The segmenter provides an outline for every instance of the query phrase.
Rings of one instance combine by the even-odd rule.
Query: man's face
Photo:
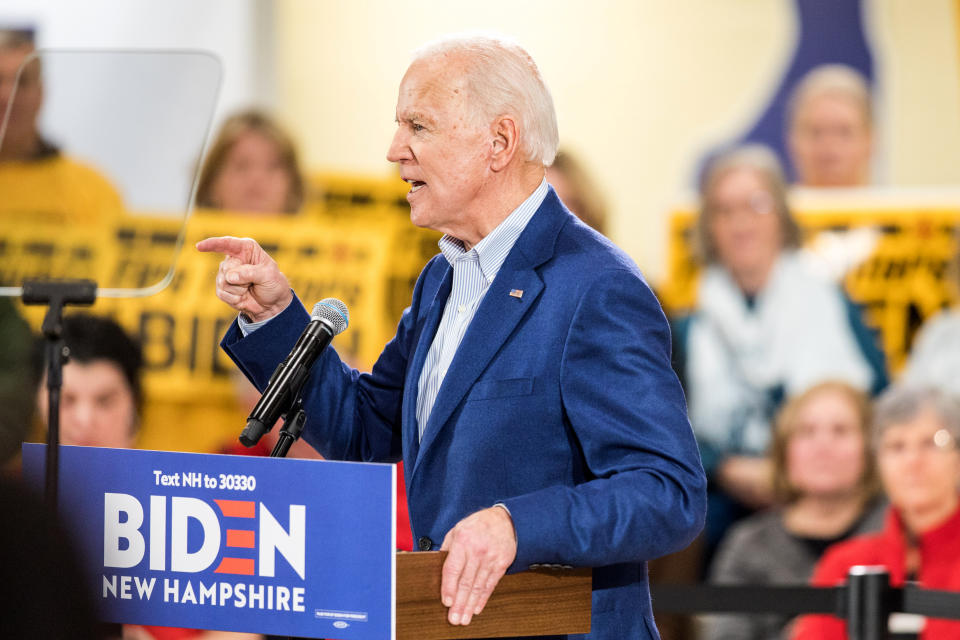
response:
[[[6,136],[9,140],[19,142],[25,138],[35,135],[36,124],[42,101],[42,90],[39,61],[35,58],[24,70],[16,87],[16,93]],[[27,47],[0,48],[0,122],[5,115],[17,80],[17,72],[21,64],[33,50]]]
[[[872,143],[871,128],[861,107],[848,97],[837,95],[825,94],[808,98],[799,105],[791,127],[789,142],[792,159],[797,171],[800,184],[813,187],[850,187],[864,185],[869,178]]]
[[[407,199],[411,207],[411,220],[415,225],[434,229],[464,240],[463,232],[474,218],[485,212],[474,211],[476,197],[490,176],[489,163],[493,148],[490,132],[472,116],[466,88],[460,77],[461,64],[455,58],[440,55],[414,62],[401,82],[396,113],[398,128],[387,155],[389,161],[398,163],[402,178],[412,185]]]
[[[60,413],[60,443],[67,445],[92,446],[118,448],[128,448],[133,446],[137,417],[134,396],[121,369],[109,360],[96,360],[88,363],[71,362],[64,365]],[[45,380],[38,390],[38,408],[45,424],[47,421],[47,394]]]

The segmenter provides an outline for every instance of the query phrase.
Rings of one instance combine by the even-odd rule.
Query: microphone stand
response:
[[[290,410],[285,414],[283,426],[279,432],[279,437],[269,457],[284,458],[295,441],[300,438],[304,427],[306,416],[302,405],[301,390],[298,390]],[[268,636],[268,640],[306,640],[299,638],[280,636]]]
[[[97,284],[91,280],[28,280],[23,282],[21,298],[24,305],[49,305],[43,321],[41,330],[45,340],[45,357],[46,385],[48,392],[48,426],[45,471],[45,503],[52,513],[56,511],[58,499],[60,399],[63,366],[69,359],[69,350],[62,338],[63,307],[69,304],[88,306],[93,304],[96,298]]]
[[[286,457],[290,448],[296,440],[300,438],[304,427],[306,417],[305,412],[302,406],[302,401],[299,391],[290,410],[285,414],[283,426],[279,432],[279,437],[269,457]]]

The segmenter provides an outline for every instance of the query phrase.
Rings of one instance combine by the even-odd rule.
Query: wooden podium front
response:
[[[591,620],[592,574],[591,569],[535,569],[503,577],[480,615],[474,616],[468,626],[452,626],[447,621],[447,609],[440,601],[441,567],[447,552],[397,553],[396,572],[396,640],[442,640],[464,638],[486,638],[589,633]]]

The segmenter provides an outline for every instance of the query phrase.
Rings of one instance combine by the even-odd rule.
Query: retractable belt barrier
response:
[[[858,566],[851,568],[846,585],[834,587],[756,585],[650,585],[654,611],[666,613],[741,613],[748,614],[773,613],[785,615],[826,614],[846,619],[849,640],[881,640],[887,638],[887,619],[891,613],[915,614],[931,618],[960,620],[960,592],[926,589],[910,584],[900,587],[891,587],[888,571],[882,567]]]

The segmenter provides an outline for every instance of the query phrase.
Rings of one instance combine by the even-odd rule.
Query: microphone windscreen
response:
[[[334,335],[338,335],[346,329],[349,323],[349,313],[345,304],[340,300],[333,298],[327,298],[317,303],[314,307],[311,316],[314,319],[326,320],[333,329]]]

